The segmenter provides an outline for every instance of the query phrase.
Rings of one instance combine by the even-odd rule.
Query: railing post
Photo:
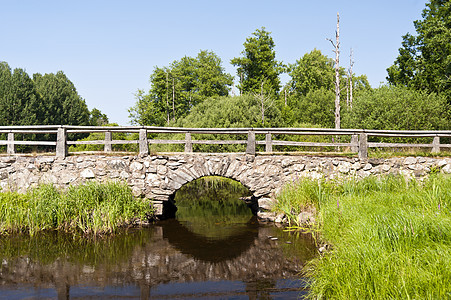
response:
[[[430,152],[435,153],[439,153],[440,151],[440,138],[439,136],[435,136],[433,139],[432,146],[432,151]]]
[[[265,138],[265,152],[271,153],[273,151],[272,146],[272,137],[271,133],[266,133]]]
[[[9,134],[8,132],[8,142],[9,142],[7,146],[7,154],[15,154],[15,150],[14,137],[14,133],[10,132]]]
[[[251,131],[248,131],[248,137],[247,141],[246,154],[252,155],[255,156],[256,150],[255,133],[253,130],[249,130]]]
[[[185,132],[185,152],[188,153],[192,153],[193,151],[192,141],[191,137],[191,133],[187,132],[186,134]]]
[[[366,133],[360,133],[359,140],[358,156],[360,160],[361,159],[366,160],[368,157],[368,138]]]
[[[357,134],[353,134],[351,137],[351,152],[356,153],[359,151],[359,138]]]
[[[67,157],[68,152],[67,143],[67,132],[66,128],[62,127],[59,127],[57,131],[56,151],[56,157],[59,158],[63,159]]]
[[[149,154],[149,150],[147,136],[147,130],[144,128],[139,130],[139,155],[142,156],[146,156]]]
[[[106,131],[108,132],[105,132],[105,139],[104,152],[112,152],[112,143],[111,145],[112,137],[112,133],[110,131]]]

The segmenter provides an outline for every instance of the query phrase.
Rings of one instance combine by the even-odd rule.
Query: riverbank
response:
[[[112,233],[119,227],[144,222],[152,215],[153,210],[148,201],[140,201],[133,196],[132,191],[125,183],[117,182],[98,183],[93,181],[77,186],[71,186],[65,191],[60,190],[50,183],[33,188],[25,193],[7,192],[0,193],[0,235],[4,234],[21,232],[33,235],[38,232],[49,230],[60,230],[68,232],[97,235],[99,234]]]
[[[349,180],[341,182],[308,180],[304,179],[287,187],[280,195],[276,210],[285,213],[293,226],[298,220],[298,216],[302,209],[307,207],[316,209],[316,222],[311,228],[320,240],[319,243],[331,245],[330,249],[312,261],[305,270],[311,279],[310,298],[357,299],[442,299],[451,297],[451,218],[451,176],[437,174],[421,181],[407,180],[400,176],[370,177],[360,180]]]

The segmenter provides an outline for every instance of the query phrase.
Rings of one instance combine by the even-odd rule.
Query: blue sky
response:
[[[340,65],[347,68],[349,64],[349,52],[352,47],[354,54],[354,71],[357,75],[366,74],[372,86],[377,88],[385,79],[387,69],[396,58],[404,33],[414,33],[413,21],[421,18],[421,13],[425,6],[425,0],[389,0],[370,1],[362,0],[324,1],[284,0],[249,0],[210,1],[202,0],[180,1],[113,1],[94,0],[60,1],[0,0],[0,61],[5,61],[13,68],[24,68],[31,77],[33,73],[55,73],[61,69],[75,85],[79,94],[84,98],[90,109],[95,107],[107,114],[111,121],[124,125],[129,125],[128,110],[136,101],[134,94],[138,89],[149,90],[149,77],[155,66],[166,66],[184,56],[196,56],[200,50],[211,50],[221,58],[226,72],[236,76],[235,68],[230,64],[230,59],[240,56],[244,41],[258,28],[264,27],[271,32],[276,45],[276,58],[285,63],[292,63],[316,47],[330,57],[334,56],[330,42],[325,38],[335,38],[336,14],[340,12],[340,36],[341,50]],[[288,77],[284,76],[281,81],[286,81]]]

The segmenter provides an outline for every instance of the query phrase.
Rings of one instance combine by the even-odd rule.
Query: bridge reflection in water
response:
[[[176,219],[166,220],[145,229],[130,229],[114,236],[97,239],[76,238],[64,234],[49,233],[34,237],[14,236],[0,238],[0,299],[19,299],[28,297],[36,299],[53,298],[65,299],[108,298],[121,299],[130,298],[153,299],[222,298],[251,299],[280,297],[287,298],[296,298],[303,283],[299,279],[299,273],[305,262],[312,258],[315,252],[312,240],[309,235],[297,237],[271,225],[263,225],[247,211],[230,204],[228,208],[236,212],[233,216],[219,213],[227,203],[218,201],[208,214],[203,210],[204,217],[190,215],[197,209],[194,205],[180,206]]]

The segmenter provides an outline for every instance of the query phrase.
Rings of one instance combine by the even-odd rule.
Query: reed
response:
[[[402,177],[389,176],[381,178],[371,177],[359,181],[355,180],[325,183],[320,181],[302,180],[293,188],[293,203],[313,203],[318,205],[318,225],[322,240],[332,246],[332,250],[319,256],[308,264],[306,271],[311,279],[309,298],[358,299],[442,299],[451,297],[451,220],[451,176],[437,175],[423,181],[407,180]],[[315,196],[298,196],[303,191],[312,189],[311,185],[318,190],[323,187],[320,200]],[[301,201],[302,197],[308,198]]]
[[[0,234],[4,234],[16,232],[23,232],[32,235],[38,232],[56,229],[74,233],[93,234],[114,233],[118,227],[147,220],[153,212],[149,202],[134,198],[130,189],[125,183],[117,182],[100,183],[90,182],[83,185],[71,186],[64,192],[59,190],[51,184],[42,185],[29,191],[25,195],[13,192],[0,192]]]

